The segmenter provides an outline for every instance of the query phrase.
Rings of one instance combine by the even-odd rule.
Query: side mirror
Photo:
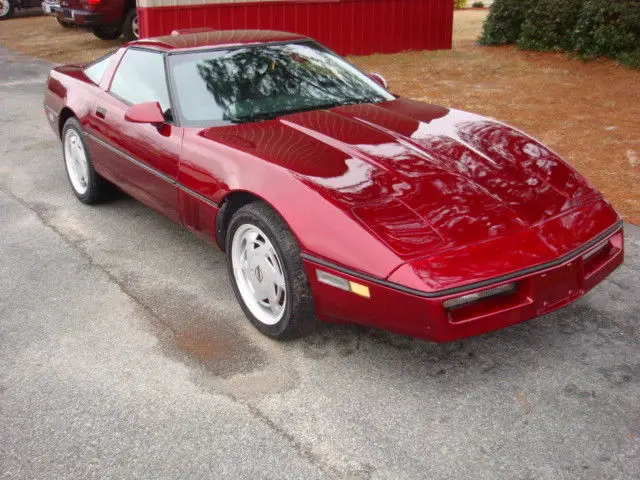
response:
[[[373,72],[370,72],[368,76],[374,81],[381,86],[386,89],[388,88],[388,84],[386,80],[381,74]]]
[[[125,120],[134,123],[146,123],[155,125],[159,125],[165,123],[165,118],[160,105],[158,102],[147,102],[130,106],[125,113]]]

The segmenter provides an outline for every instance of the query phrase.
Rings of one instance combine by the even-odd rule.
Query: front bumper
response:
[[[443,342],[481,334],[532,319],[563,307],[581,297],[603,280],[623,262],[624,254],[622,226],[587,249],[581,249],[561,263],[554,262],[549,268],[538,268],[534,273],[525,273],[476,288],[440,296],[424,296],[384,281],[376,282],[369,278],[349,273],[344,269],[307,255],[303,256],[307,275],[311,284],[318,317],[326,321],[351,322],[426,339]],[[370,294],[369,299],[318,281],[317,270],[323,271],[368,286]],[[444,304],[449,300],[514,282],[516,290],[508,294],[489,297],[458,307],[446,308]]]
[[[79,26],[88,27],[94,26],[102,24],[102,19],[100,14],[89,12],[85,10],[81,10],[59,7],[56,13],[57,18],[62,21],[73,23]]]

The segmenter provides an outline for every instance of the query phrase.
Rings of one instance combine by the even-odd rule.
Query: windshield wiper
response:
[[[302,107],[297,109],[296,109],[259,113],[241,117],[229,116],[229,120],[233,123],[239,124],[265,120],[271,120],[283,116],[308,111],[331,108],[342,104],[338,104]]]
[[[381,98],[367,97],[361,97],[359,98],[351,98],[346,100],[343,104],[345,105],[358,104],[373,103],[377,103],[381,102]]]
[[[286,115],[304,112],[309,111],[320,110],[324,110],[337,107],[343,105],[343,101],[337,101],[332,103],[321,105],[310,106],[302,107],[295,109],[288,110],[280,112],[281,115]]]
[[[263,113],[259,113],[248,116],[237,117],[229,115],[228,120],[236,124],[249,123],[257,121],[275,119],[283,114],[276,112],[267,112]]]
[[[364,103],[376,103],[380,101],[376,99],[364,97],[365,98],[349,98],[322,105],[307,106],[294,109],[271,112],[265,112],[241,117],[229,116],[229,120],[233,123],[248,123],[257,121],[274,119],[282,116],[309,111],[320,110],[324,110],[342,106]]]

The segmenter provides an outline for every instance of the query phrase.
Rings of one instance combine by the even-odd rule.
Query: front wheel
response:
[[[131,41],[139,39],[139,27],[137,10],[134,8],[127,12],[123,24],[122,30],[125,41]]]
[[[14,9],[13,0],[0,0],[0,20],[6,19],[12,17],[14,12]]]
[[[278,214],[264,202],[257,201],[241,207],[233,216],[228,228],[226,244],[229,273],[235,293],[245,314],[256,328],[263,334],[276,339],[289,339],[306,335],[312,331],[316,323],[312,298],[296,240],[286,224]]]
[[[95,26],[92,30],[95,36],[102,40],[111,40],[119,38],[122,33],[122,28],[119,26]]]

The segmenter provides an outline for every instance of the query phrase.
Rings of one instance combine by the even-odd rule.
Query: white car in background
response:
[[[73,23],[64,21],[59,19],[56,14],[60,8],[59,0],[44,0],[41,4],[44,15],[51,15],[56,16],[56,20],[57,20],[59,24],[65,28],[70,28],[74,26]]]

